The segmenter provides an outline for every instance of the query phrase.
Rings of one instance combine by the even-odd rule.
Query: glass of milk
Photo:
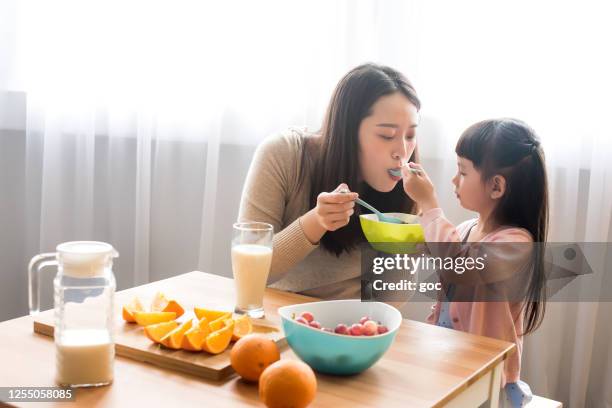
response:
[[[56,367],[55,376],[56,383],[61,386],[88,387],[107,385],[113,382],[113,368],[115,352],[113,334],[115,313],[113,304],[116,284],[112,268],[113,259],[119,255],[109,243],[91,241],[74,241],[58,245],[55,253],[40,254],[33,258],[29,266],[29,292],[30,314],[34,315],[39,312],[40,284],[40,271],[47,266],[57,266],[57,273],[54,280],[54,303],[55,317],[54,330]]]
[[[234,223],[231,255],[236,294],[236,300],[235,313],[248,314],[252,318],[264,318],[263,298],[272,260],[273,230],[272,225],[261,222]]]

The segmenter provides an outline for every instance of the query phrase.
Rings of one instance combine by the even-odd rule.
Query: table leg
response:
[[[489,397],[488,403],[483,405],[486,407],[493,408],[499,408],[499,402],[501,386],[501,377],[504,364],[502,360],[493,370],[493,374],[491,378]]]
[[[450,401],[443,406],[446,408],[456,408],[475,407],[484,408],[488,407],[499,408],[499,399],[501,378],[503,367],[503,361],[499,363],[475,382]]]

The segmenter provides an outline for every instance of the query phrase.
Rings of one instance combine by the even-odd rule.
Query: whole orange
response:
[[[317,386],[316,376],[310,367],[301,361],[284,359],[276,362],[264,370],[259,380],[259,395],[262,402],[269,408],[302,408],[306,407],[314,400],[316,392]]]
[[[271,364],[279,360],[280,356],[279,350],[274,341],[262,334],[249,334],[236,342],[231,350],[230,357],[232,366],[239,375],[246,380],[256,382],[264,370]]]

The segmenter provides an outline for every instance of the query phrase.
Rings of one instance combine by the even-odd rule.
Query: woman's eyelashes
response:
[[[394,137],[396,136],[390,136],[381,134],[377,135],[383,139],[383,140],[390,141],[396,138]],[[403,138],[407,141],[413,141],[416,137],[416,135],[412,134],[411,135],[407,135]]]

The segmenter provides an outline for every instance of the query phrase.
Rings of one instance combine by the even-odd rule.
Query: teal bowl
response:
[[[288,344],[297,356],[318,372],[337,375],[349,375],[361,372],[369,368],[384,355],[393,342],[402,321],[401,313],[395,308],[384,303],[376,302],[362,302],[358,299],[314,302],[281,307],[278,311],[282,321],[282,325]],[[373,320],[379,321],[389,329],[388,333],[372,336],[359,336],[341,335],[310,327],[295,321],[292,316],[298,317],[304,310],[312,313],[317,321],[321,323],[322,327],[335,328],[337,324],[343,323],[349,326],[354,323],[358,323],[360,318],[367,315]]]

